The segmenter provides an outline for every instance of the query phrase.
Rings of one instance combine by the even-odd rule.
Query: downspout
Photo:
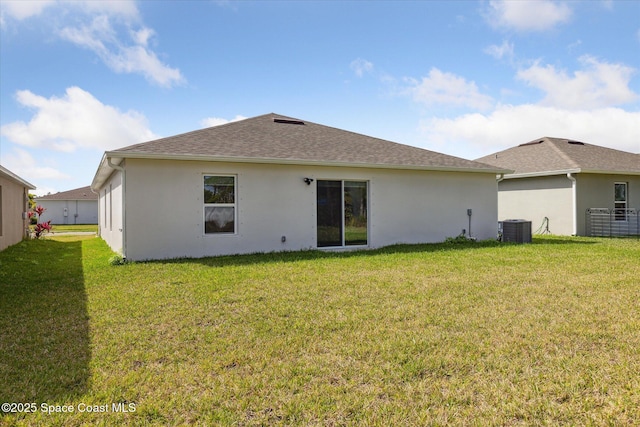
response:
[[[572,235],[577,236],[577,190],[576,179],[570,171],[568,174],[567,172],[567,177],[572,183]]]
[[[498,228],[498,240],[502,242],[502,230],[501,223],[499,220],[499,184],[503,179],[504,181],[504,173],[502,173],[497,176],[496,183],[496,211],[498,214],[498,223],[496,224]]]
[[[108,166],[112,168],[121,172],[122,176],[122,239],[122,255],[125,260],[127,255],[126,246],[127,239],[126,238],[126,212],[125,208],[126,200],[126,175],[124,167],[118,165],[112,164],[111,157],[107,157]],[[106,198],[105,201],[106,204]]]

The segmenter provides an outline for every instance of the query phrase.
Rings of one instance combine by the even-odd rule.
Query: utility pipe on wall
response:
[[[572,235],[577,236],[577,198],[576,179],[571,173],[567,173],[567,177],[572,183]]]

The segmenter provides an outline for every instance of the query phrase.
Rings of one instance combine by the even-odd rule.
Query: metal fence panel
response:
[[[640,216],[637,209],[620,209],[598,208],[589,208],[586,212],[586,236],[595,237],[633,236],[640,236]]]

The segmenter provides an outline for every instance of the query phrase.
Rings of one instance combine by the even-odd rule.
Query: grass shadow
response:
[[[362,257],[398,254],[424,253],[487,248],[521,246],[517,243],[507,243],[494,240],[487,240],[483,241],[476,241],[449,243],[409,244],[398,244],[376,249],[343,250],[329,251],[312,249],[299,251],[291,251],[210,257],[196,258],[181,258],[166,260],[150,261],[146,262],[167,264],[182,263],[198,263],[213,267],[240,266],[267,263],[281,263],[321,259],[328,259]],[[571,244],[596,244],[596,240],[555,237],[534,238],[532,242],[524,245]]]
[[[28,402],[43,403],[64,402],[85,392],[88,388],[90,355],[89,321],[82,263],[82,241],[62,242],[48,240],[22,241],[0,253],[0,396],[3,402]]]

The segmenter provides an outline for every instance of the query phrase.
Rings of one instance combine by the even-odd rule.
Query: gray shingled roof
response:
[[[475,160],[477,161],[503,168],[514,169],[514,175],[525,174],[545,174],[549,175],[569,171],[591,173],[629,174],[636,175],[640,174],[640,156],[635,154],[591,144],[559,138],[543,137]]]
[[[310,163],[352,166],[393,167],[403,168],[461,170],[496,173],[496,167],[423,149],[401,144],[272,113],[252,118],[121,148],[107,153],[107,157],[199,158],[238,161],[247,160],[305,164]]]
[[[35,200],[98,200],[98,195],[92,192],[90,186],[88,186],[79,188],[62,192],[60,192],[39,197],[36,197]]]

